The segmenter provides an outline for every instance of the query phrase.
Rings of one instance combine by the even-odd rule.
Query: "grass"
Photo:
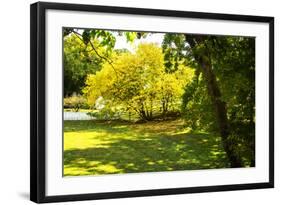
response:
[[[64,121],[64,176],[94,175],[107,174],[126,173],[147,172],[181,170],[190,170],[220,168],[230,167],[222,147],[219,137],[204,133],[190,133],[190,130],[185,128],[182,120],[172,120],[174,121],[156,122],[152,122],[140,124],[135,124],[124,122],[107,122],[85,121]]]

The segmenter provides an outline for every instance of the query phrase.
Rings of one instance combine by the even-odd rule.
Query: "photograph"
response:
[[[227,169],[255,167],[255,124],[256,119],[255,104],[255,82],[256,40],[254,36],[217,35],[194,33],[181,33],[129,30],[119,30],[71,27],[62,27],[63,71],[63,140],[63,177],[78,176],[95,176],[99,175],[200,170],[207,169]]]

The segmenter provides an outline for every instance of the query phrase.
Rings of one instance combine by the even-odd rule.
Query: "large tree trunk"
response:
[[[221,92],[217,82],[216,77],[213,71],[210,58],[207,52],[202,52],[194,54],[195,59],[200,67],[202,71],[203,77],[206,83],[209,95],[211,99],[214,106],[215,113],[224,149],[227,155],[232,167],[242,167],[242,162],[239,156],[236,155],[232,146],[233,146],[228,138],[229,136],[229,128],[228,124],[227,115],[226,103],[222,100],[221,96]],[[208,36],[197,36],[190,39],[190,36],[186,36],[186,39],[192,49],[196,49],[195,47],[199,44],[203,44],[207,37]]]
[[[217,82],[216,78],[209,62],[206,58],[200,58],[199,62],[201,66],[204,79],[206,82],[208,90],[208,92],[210,96],[215,109],[215,112],[223,144],[223,145],[231,164],[231,167],[240,167],[242,166],[241,159],[234,153],[234,149],[231,147],[233,146],[228,138],[229,136],[229,129],[227,115],[226,104],[221,98],[221,93],[219,88]]]

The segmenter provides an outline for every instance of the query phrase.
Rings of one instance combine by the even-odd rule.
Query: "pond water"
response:
[[[94,117],[92,117],[88,115],[84,112],[64,112],[64,120],[91,120],[96,118]]]

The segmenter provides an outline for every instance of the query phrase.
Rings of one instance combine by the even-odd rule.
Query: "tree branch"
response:
[[[116,75],[118,81],[118,74],[114,66],[113,65],[112,61],[111,61],[107,58],[99,54],[99,53],[95,48],[92,42],[91,43],[91,39],[89,42],[92,49],[96,54],[98,57],[104,60],[110,64],[110,65],[113,69]],[[86,45],[82,38],[81,37],[82,35],[76,31],[74,29],[72,32]],[[87,52],[89,52],[88,50]]]

